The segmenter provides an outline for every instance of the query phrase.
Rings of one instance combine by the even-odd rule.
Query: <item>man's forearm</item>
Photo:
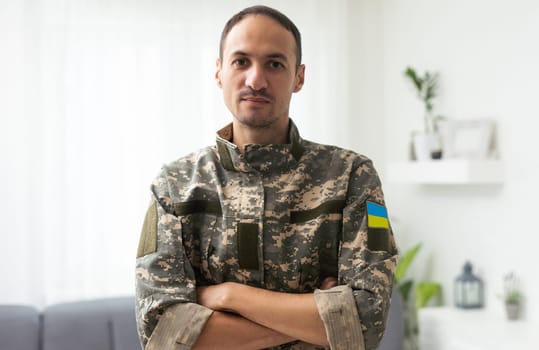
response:
[[[325,346],[329,346],[324,325],[321,319],[312,293],[299,294],[275,292],[236,283],[224,283],[219,285],[207,287],[199,292],[199,302],[205,306],[217,310],[232,310],[247,319],[258,324],[287,335],[294,339],[298,339],[310,343]]]
[[[238,315],[223,312],[215,311],[206,323],[201,334],[199,336],[192,349],[195,350],[205,349],[236,350],[249,350],[260,349],[284,344],[292,341],[295,339],[276,331],[253,322]]]

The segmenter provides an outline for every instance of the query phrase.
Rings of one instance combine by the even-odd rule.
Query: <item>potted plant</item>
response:
[[[437,128],[437,122],[440,117],[433,116],[433,100],[437,95],[439,74],[426,71],[423,75],[419,75],[414,68],[408,66],[403,74],[412,84],[416,91],[417,96],[424,105],[424,130],[421,132],[415,132],[412,136],[412,154],[410,158],[420,160],[437,159],[441,158],[442,154],[441,143]]]
[[[421,247],[421,243],[418,243],[407,251],[403,255],[398,262],[395,275],[395,283],[400,293],[403,302],[404,324],[404,350],[419,350],[418,340],[419,330],[417,319],[417,310],[426,306],[430,300],[441,293],[441,286],[438,282],[428,281],[417,282],[410,278],[406,278],[406,272],[418,253]]]
[[[511,272],[504,276],[504,293],[503,298],[504,300],[507,317],[510,320],[515,320],[519,318],[520,311],[522,299],[523,296],[520,290],[518,278],[516,276],[513,272]]]

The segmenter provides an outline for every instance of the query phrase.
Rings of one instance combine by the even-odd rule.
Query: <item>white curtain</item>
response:
[[[227,19],[241,8],[256,3],[251,1],[107,0],[10,0],[0,2],[0,159],[1,163],[0,230],[0,303],[28,303],[41,306],[57,302],[134,293],[134,261],[142,220],[149,201],[149,185],[162,164],[213,142],[215,130],[231,120],[213,78],[221,28]],[[303,1],[265,1],[290,16],[302,31],[304,42],[304,61],[307,65],[305,89],[293,98],[292,115],[306,138],[322,142],[346,144],[349,140],[346,126],[349,120],[347,42],[347,1]]]

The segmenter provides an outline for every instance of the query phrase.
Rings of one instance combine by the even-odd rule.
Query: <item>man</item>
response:
[[[330,347],[334,349],[376,349],[384,331],[396,261],[396,248],[388,221],[379,180],[370,160],[353,152],[303,140],[289,116],[291,94],[300,91],[304,82],[305,67],[301,62],[301,40],[297,27],[285,16],[272,8],[256,6],[243,10],[228,21],[222,33],[216,76],[217,85],[222,88],[225,102],[233,117],[232,123],[218,132],[216,146],[206,148],[166,165],[152,185],[153,201],[145,218],[137,259],[137,317],[142,344],[147,349],[314,349]]]

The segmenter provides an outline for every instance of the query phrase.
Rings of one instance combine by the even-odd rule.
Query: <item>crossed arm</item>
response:
[[[215,310],[207,323],[192,349],[257,349],[275,346],[297,340],[326,347],[329,346],[324,325],[319,315],[313,293],[298,294],[274,292],[237,283],[228,282],[213,286],[197,288],[198,300],[199,304]],[[329,289],[336,285],[336,279],[331,277],[324,280],[319,289]]]

